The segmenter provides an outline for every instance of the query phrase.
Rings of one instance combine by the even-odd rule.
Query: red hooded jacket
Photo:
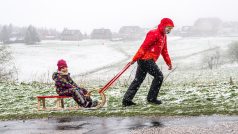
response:
[[[150,30],[147,34],[145,39],[143,43],[133,58],[133,60],[134,62],[138,60],[139,59],[148,60],[152,59],[156,62],[160,55],[160,53],[163,57],[165,61],[168,66],[172,64],[168,53],[167,46],[167,38],[165,32],[165,28],[166,26],[170,26],[174,27],[173,21],[171,19],[167,18],[163,18],[158,26],[158,28],[154,30]]]

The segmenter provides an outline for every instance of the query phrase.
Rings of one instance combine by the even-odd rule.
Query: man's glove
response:
[[[168,70],[172,70],[173,69],[172,65],[168,65]]]

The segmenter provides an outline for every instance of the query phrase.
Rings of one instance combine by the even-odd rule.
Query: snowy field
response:
[[[76,82],[87,89],[98,89],[103,86],[130,61],[132,57],[139,47],[142,41],[128,42],[115,42],[99,40],[86,40],[78,42],[47,41],[43,41],[38,45],[12,44],[10,47],[14,55],[16,66],[19,70],[18,78],[20,83],[0,83],[0,90],[2,91],[0,95],[0,119],[39,118],[53,116],[75,116],[79,115],[94,116],[140,116],[144,115],[149,116],[156,115],[200,115],[221,114],[238,115],[238,80],[237,63],[233,63],[225,62],[212,70],[204,68],[205,63],[202,62],[203,57],[209,53],[213,53],[219,50],[221,57],[221,61],[226,61],[227,45],[233,41],[238,41],[238,37],[230,38],[225,37],[209,38],[187,38],[171,37],[168,41],[170,54],[176,69],[173,73],[171,73],[164,83],[160,91],[158,98],[162,100],[163,104],[159,106],[148,104],[146,98],[151,82],[152,78],[148,75],[134,99],[133,99],[138,105],[128,108],[124,108],[121,104],[122,98],[130,83],[134,77],[136,67],[136,63],[109,89],[105,93],[107,97],[107,103],[106,107],[96,110],[60,111],[53,111],[37,112],[37,101],[35,96],[42,95],[56,95],[53,83],[52,85],[51,75],[57,68],[56,64],[58,59],[62,58],[67,60],[70,72],[76,80]],[[161,56],[157,63],[166,77],[169,73]],[[234,84],[229,83],[232,76]],[[51,106],[54,105],[53,99],[52,102],[48,102]],[[72,100],[65,101],[72,104]],[[45,84],[40,82],[50,82]]]
[[[135,53],[137,51],[143,40],[130,42],[114,42],[102,40],[84,40],[82,41],[43,41],[37,45],[11,44],[10,48],[13,53],[15,65],[18,69],[18,73],[17,77],[20,82],[23,81],[29,82],[30,81],[51,82],[51,75],[57,68],[56,64],[59,59],[64,59],[67,61],[71,75],[80,81],[94,79],[108,80],[112,77],[130,61]],[[171,58],[177,70],[200,70],[205,63],[201,62],[205,54],[219,50],[222,56],[226,53],[227,45],[233,41],[238,41],[238,37],[224,37],[194,38],[168,37],[168,47]],[[159,57],[158,64],[166,75],[168,72],[162,57]],[[126,77],[135,73],[136,63],[122,76]],[[223,64],[222,66],[226,67],[231,65]],[[238,65],[232,65],[233,67]]]
[[[133,100],[138,105],[130,107],[122,107],[122,99],[124,94],[128,87],[128,85],[119,84],[108,90],[105,93],[107,97],[107,102],[105,107],[95,110],[76,110],[70,111],[66,110],[56,111],[37,111],[37,101],[36,96],[43,95],[55,95],[54,84],[30,83],[0,83],[0,88],[1,92],[0,97],[0,120],[10,119],[12,120],[21,119],[59,117],[88,116],[136,116],[173,116],[177,115],[184,116],[193,115],[191,116],[219,114],[226,115],[238,115],[238,90],[237,82],[234,86],[227,83],[219,82],[205,83],[201,83],[192,83],[186,84],[182,83],[176,84],[164,84],[159,94],[158,98],[162,100],[164,104],[158,105],[154,105],[147,103],[146,98],[149,89],[149,85],[142,85],[140,89]],[[46,102],[46,106],[55,106],[55,99],[48,99]],[[74,103],[72,99],[65,99],[65,105],[67,108],[70,104]],[[96,86],[87,86],[89,89],[98,87]]]

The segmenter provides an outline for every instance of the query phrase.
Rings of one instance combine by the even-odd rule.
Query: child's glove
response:
[[[88,92],[86,89],[82,88],[79,89],[84,93],[82,94],[86,95]]]
[[[81,92],[83,93],[86,100],[88,101],[92,101],[91,96],[90,98],[90,93],[88,96],[88,91],[86,89],[82,88],[80,88]]]

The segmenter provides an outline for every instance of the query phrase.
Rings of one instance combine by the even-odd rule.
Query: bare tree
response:
[[[228,54],[232,61],[233,63],[234,61],[238,62],[238,42],[234,42],[230,44],[229,45],[228,50]]]
[[[220,56],[220,51],[218,48],[215,52],[211,52],[204,55],[203,58],[202,62],[205,63],[206,67],[207,67],[212,70],[212,69],[217,68],[218,68],[219,63],[220,65],[221,54]]]

